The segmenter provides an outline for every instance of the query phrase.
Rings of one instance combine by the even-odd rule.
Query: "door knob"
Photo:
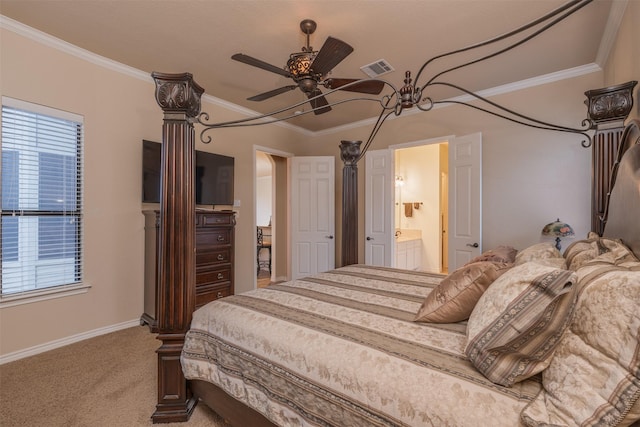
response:
[[[367,236],[366,239],[366,240],[370,241],[375,239],[374,238]]]
[[[466,246],[477,248],[479,247],[479,244],[478,243],[474,243],[472,244],[466,244]]]
[[[333,239],[335,237],[332,235],[327,235],[329,236],[324,236],[329,239]]]

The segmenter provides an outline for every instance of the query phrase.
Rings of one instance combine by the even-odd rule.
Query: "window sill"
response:
[[[85,293],[91,288],[91,284],[73,284],[75,285],[60,286],[34,291],[26,292],[21,294],[13,295],[0,296],[0,309],[26,304],[48,300],[75,295]]]

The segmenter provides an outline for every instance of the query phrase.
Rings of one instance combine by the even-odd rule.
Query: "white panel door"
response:
[[[449,140],[449,259],[448,272],[453,271],[481,253],[481,134],[477,133]]]
[[[335,186],[334,157],[326,156],[316,157],[295,157],[291,159],[291,232],[292,237],[291,252],[292,278],[296,279],[335,268]]]
[[[392,266],[395,250],[393,236],[394,231],[393,204],[393,154],[391,150],[374,150],[366,152],[365,158],[365,263],[369,265],[384,266]]]

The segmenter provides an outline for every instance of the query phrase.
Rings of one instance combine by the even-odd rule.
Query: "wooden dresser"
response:
[[[196,217],[195,241],[196,245],[196,309],[211,301],[234,294],[234,237],[235,217],[233,211],[216,211],[196,210]],[[159,211],[155,210],[142,211],[145,217],[145,264],[144,287],[144,312],[141,317],[141,324],[148,324],[152,332],[156,332],[156,284],[158,256],[157,237],[159,225]]]

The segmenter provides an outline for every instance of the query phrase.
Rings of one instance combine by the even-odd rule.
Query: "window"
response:
[[[82,280],[82,166],[83,122],[81,116],[4,97],[2,101],[1,182],[1,262],[2,266],[0,293],[2,297],[21,295],[56,287],[81,284]]]

